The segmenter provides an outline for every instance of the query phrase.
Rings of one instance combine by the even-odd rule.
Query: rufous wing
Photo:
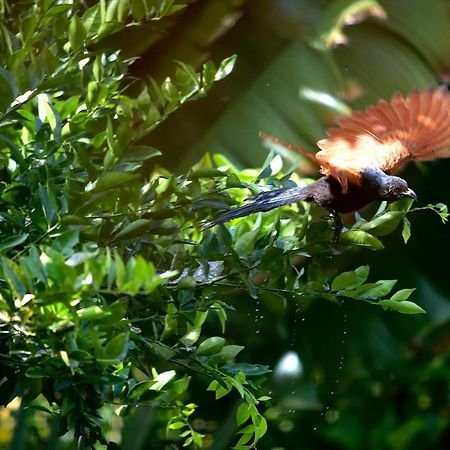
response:
[[[343,191],[347,191],[348,183],[360,184],[362,170],[369,167],[378,168],[388,173],[393,173],[403,164],[409,160],[422,161],[450,157],[450,93],[444,88],[435,88],[423,91],[416,91],[406,97],[396,94],[389,103],[382,99],[377,105],[368,108],[364,111],[355,113],[339,122],[337,127],[327,130],[328,138],[319,141],[317,145],[321,149],[316,155],[316,160],[320,164],[322,173],[337,178],[341,183]]]

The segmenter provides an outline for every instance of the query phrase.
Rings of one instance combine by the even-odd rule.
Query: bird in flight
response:
[[[405,180],[393,174],[404,164],[410,160],[423,161],[450,157],[450,94],[446,88],[432,88],[422,91],[416,91],[405,97],[399,94],[394,95],[390,102],[383,100],[363,111],[355,112],[349,117],[338,122],[338,126],[327,130],[328,137],[317,142],[320,150],[315,154],[304,151],[271,136],[263,135],[263,138],[296,150],[316,162],[320,167],[320,171],[324,176],[306,187],[285,188],[263,192],[249,199],[247,204],[223,213],[203,226],[207,228],[258,212],[268,211],[285,205],[302,201],[314,202],[328,210],[336,221],[335,241],[338,239],[342,224],[339,214],[356,211],[375,201],[393,201],[408,197],[417,200],[415,192],[410,188]]]

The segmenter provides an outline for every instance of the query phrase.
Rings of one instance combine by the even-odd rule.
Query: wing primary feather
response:
[[[450,146],[450,94],[446,88],[433,88],[422,91],[417,90],[405,97],[396,93],[389,102],[383,100],[363,111],[353,113],[351,117],[338,121],[338,126],[327,130],[328,138],[317,143],[320,150],[315,156],[320,165],[322,173],[333,176],[339,180],[345,192],[348,182],[360,184],[360,173],[364,168],[373,167],[391,173],[409,160],[431,160],[436,158],[449,157],[447,150]]]

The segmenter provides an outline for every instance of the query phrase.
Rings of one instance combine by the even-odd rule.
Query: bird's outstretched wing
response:
[[[388,173],[392,173],[408,160],[422,161],[450,157],[450,94],[447,89],[434,88],[423,91],[416,91],[406,97],[397,94],[389,102],[382,100],[375,106],[369,107],[364,111],[355,113],[339,122],[337,127],[327,130],[328,138],[319,141],[317,145],[321,150],[315,155],[323,174],[333,176],[340,181],[343,191],[346,192],[348,182],[360,185],[362,170],[369,167],[378,168]]]

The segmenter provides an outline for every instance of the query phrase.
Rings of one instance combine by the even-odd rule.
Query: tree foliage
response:
[[[235,60],[232,56],[216,64],[208,60],[198,69],[179,61],[176,71],[159,82],[151,78],[134,79],[127,74],[134,59],[110,44],[130,29],[150,30],[185,7],[188,2],[141,0],[127,2],[103,1],[93,4],[44,1],[34,2],[1,2],[3,20],[0,80],[1,103],[0,210],[2,239],[0,246],[0,398],[5,406],[18,396],[26,408],[44,413],[58,435],[73,436],[79,448],[94,448],[98,443],[116,449],[116,443],[108,437],[105,416],[110,409],[119,417],[131,416],[138,407],[157,411],[168,432],[161,442],[175,442],[192,449],[208,446],[204,435],[191,424],[203,400],[190,394],[191,383],[202,383],[204,396],[237,398],[235,449],[252,449],[267,431],[266,406],[271,400],[262,383],[271,370],[267,365],[241,358],[246,342],[237,341],[227,327],[231,314],[239,314],[239,299],[247,301],[269,298],[281,303],[324,299],[332,302],[357,301],[408,314],[423,313],[422,308],[409,299],[413,289],[393,291],[395,280],[370,281],[368,265],[345,271],[340,256],[359,250],[383,250],[383,237],[402,225],[405,242],[410,237],[411,200],[382,205],[367,221],[358,215],[343,233],[339,248],[331,244],[333,227],[316,205],[301,204],[201,231],[202,221],[262,190],[310,182],[294,174],[281,172],[280,158],[271,152],[261,170],[240,171],[224,156],[207,154],[185,174],[176,175],[157,165],[158,150],[145,144],[143,138],[185,103],[203,97],[215,83],[231,73]],[[428,206],[446,219],[446,207]]]

